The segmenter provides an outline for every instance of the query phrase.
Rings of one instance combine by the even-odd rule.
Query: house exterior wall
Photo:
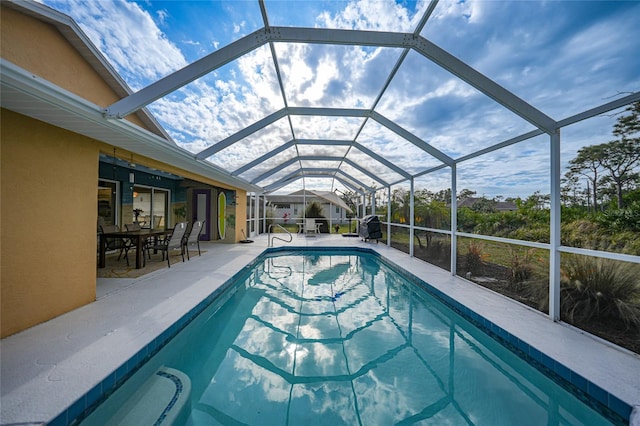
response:
[[[301,222],[305,209],[304,203],[298,201],[299,196],[292,196],[288,201],[287,196],[281,195],[271,201],[271,217],[275,222],[280,224],[284,223],[296,223]],[[336,206],[316,199],[308,198],[307,205],[313,202],[320,204],[322,209],[322,214],[328,222],[330,218],[332,224],[339,223],[337,224],[348,223],[346,210],[342,208],[338,208],[339,212],[336,212]],[[280,206],[288,204],[288,209]],[[285,213],[288,218],[286,222],[284,221]]]
[[[113,155],[113,146],[47,124],[2,108],[0,117],[0,337],[6,337],[96,300],[96,257],[97,185],[99,177],[99,153]],[[0,5],[0,36],[2,40],[0,52],[3,58],[101,106],[109,105],[119,98],[113,91],[54,27]],[[147,158],[135,156],[135,162],[219,187],[228,187],[208,178]],[[228,242],[242,240],[241,228],[237,226]],[[236,203],[236,217],[243,217],[246,213],[243,203]],[[118,150],[118,157],[128,159],[130,152]],[[247,197],[244,191],[236,190],[237,197]],[[135,115],[126,118],[140,125]]]
[[[106,107],[120,99],[84,58],[73,48],[56,28],[50,25],[6,7],[2,7],[0,15],[0,38],[2,42],[0,46],[2,58],[31,72],[36,75],[57,85],[102,107]],[[126,119],[140,126],[144,127],[135,114],[130,114]]]
[[[272,218],[278,223],[293,223],[298,222],[304,211],[303,205],[294,202],[290,203],[288,208],[278,206],[286,203],[279,203],[275,206],[271,206],[270,211],[271,209]]]
[[[242,190],[236,190],[236,194],[235,207],[235,216],[231,220],[233,221],[235,229],[233,235],[234,239],[229,239],[229,236],[227,236],[228,241],[226,242],[233,243],[238,242],[245,239],[242,233],[245,228],[245,220],[247,213],[247,207],[245,201],[247,197],[247,192]],[[228,202],[232,202],[229,199]]]
[[[97,213],[98,145],[78,135],[3,109],[0,121],[1,208],[0,221],[1,336],[5,337],[95,300],[96,276],[96,242],[95,225]]]

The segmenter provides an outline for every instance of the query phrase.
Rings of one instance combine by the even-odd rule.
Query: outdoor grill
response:
[[[359,231],[359,236],[365,241],[369,239],[375,239],[376,241],[381,238],[382,238],[381,225],[380,221],[377,215],[369,215],[362,218],[360,222]]]

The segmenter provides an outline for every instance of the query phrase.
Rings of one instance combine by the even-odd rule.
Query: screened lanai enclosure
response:
[[[93,15],[74,12],[72,2],[44,2],[74,18],[133,90],[100,112],[107,127],[144,108],[150,112],[171,137],[171,148],[200,166],[245,183],[249,192],[245,233],[250,237],[267,231],[269,224],[282,222],[270,211],[269,196],[303,190],[335,192],[361,217],[373,214],[380,216],[385,243],[543,311],[553,320],[568,321],[620,343],[640,337],[640,289],[639,277],[640,247],[637,242],[640,189],[639,107],[640,97],[640,2],[465,2],[437,1],[397,2],[381,1],[318,2],[259,1],[158,3],[146,9],[134,4],[95,2]],[[585,293],[581,273],[591,267],[629,281],[626,305],[603,313]],[[138,43],[128,43],[131,27],[116,36],[103,29],[100,16],[121,16],[126,27],[126,14],[146,16],[146,37]],[[160,138],[138,134],[136,138],[112,143],[152,157]],[[591,291],[619,301],[616,291],[599,282]],[[567,307],[570,299],[582,301],[588,313]],[[589,320],[600,315],[601,321],[591,327]]]

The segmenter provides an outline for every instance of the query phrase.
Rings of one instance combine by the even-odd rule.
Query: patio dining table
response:
[[[99,267],[103,269],[106,265],[106,257],[107,239],[112,238],[130,239],[136,245],[136,269],[142,268],[143,254],[142,246],[148,239],[152,238],[156,239],[159,237],[168,235],[172,233],[174,229],[139,229],[141,230],[128,231],[106,232],[100,234]]]

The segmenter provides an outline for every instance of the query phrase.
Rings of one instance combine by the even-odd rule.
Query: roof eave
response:
[[[134,93],[125,81],[124,81],[105,57],[84,32],[78,24],[69,16],[38,2],[22,0],[3,0],[3,7],[8,7],[54,26],[62,35],[98,74],[113,91],[122,99]],[[175,144],[171,137],[147,109],[143,107],[134,114],[154,133],[171,143]]]
[[[197,160],[192,153],[162,138],[156,134],[123,119],[108,119],[103,116],[102,108],[48,81],[36,76],[8,61],[2,60],[0,64],[0,74],[1,78],[0,93],[1,106],[7,109],[116,147],[128,150],[147,157],[216,181],[222,184],[252,192],[263,193],[262,189],[206,161]]]

